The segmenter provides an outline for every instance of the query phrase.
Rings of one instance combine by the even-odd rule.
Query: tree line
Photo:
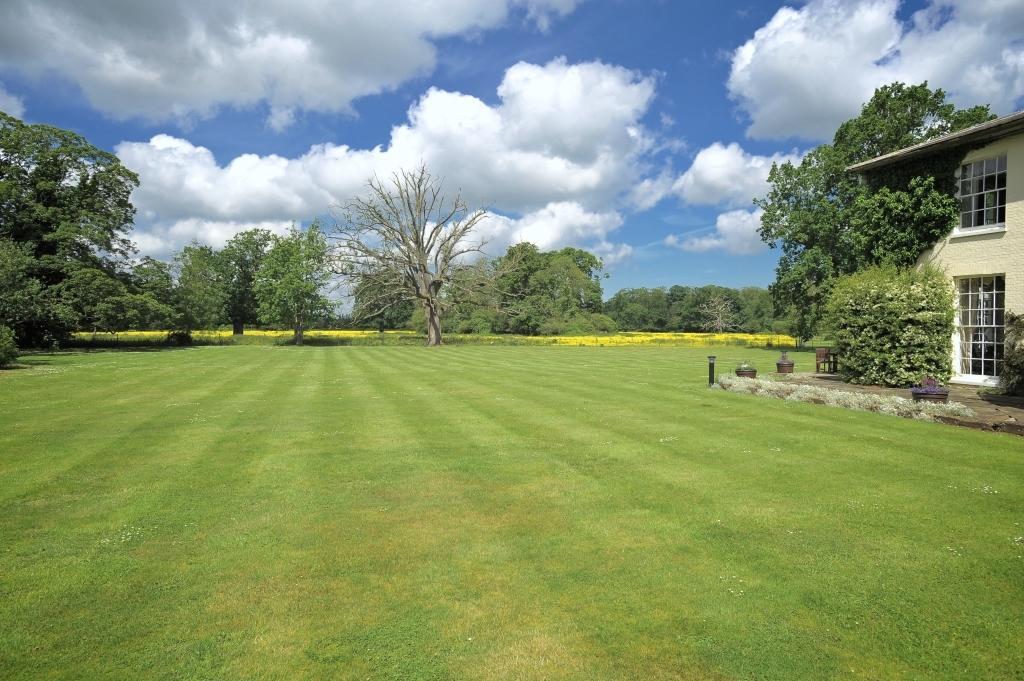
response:
[[[387,181],[371,178],[366,195],[344,205],[329,230],[316,220],[306,229],[293,228],[283,235],[260,229],[239,232],[220,249],[197,243],[188,244],[166,261],[138,255],[130,238],[135,210],[129,199],[139,179],[114,156],[96,148],[76,133],[44,125],[29,125],[0,112],[0,326],[11,329],[20,346],[49,346],[65,340],[72,331],[115,332],[131,329],[166,329],[184,343],[192,331],[230,325],[237,335],[254,324],[293,328],[297,344],[309,326],[419,327],[431,345],[441,343],[441,333],[586,334],[630,330],[768,330],[772,323],[771,305],[764,290],[714,287],[624,290],[603,303],[602,282],[606,276],[599,256],[571,247],[546,252],[529,243],[514,244],[498,257],[487,258],[475,232],[484,211],[471,211],[458,193],[448,197],[425,167],[397,172]],[[328,289],[340,286],[351,292],[352,310],[342,315]]]

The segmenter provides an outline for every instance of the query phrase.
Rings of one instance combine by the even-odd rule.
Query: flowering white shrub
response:
[[[725,390],[791,401],[808,402],[863,411],[869,411],[903,417],[930,421],[938,417],[969,417],[974,415],[973,411],[965,405],[953,402],[948,403],[917,402],[906,398],[868,393],[844,391],[821,387],[761,379],[745,378],[723,373],[717,383]]]

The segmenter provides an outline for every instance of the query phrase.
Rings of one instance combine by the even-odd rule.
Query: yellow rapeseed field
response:
[[[445,337],[456,343],[579,346],[663,346],[686,347],[743,346],[748,347],[794,347],[797,341],[791,336],[779,334],[720,333],[666,332],[621,332],[607,335],[559,336],[529,336],[449,334]],[[128,344],[160,341],[167,337],[169,331],[125,331],[117,334],[104,333],[76,332],[73,336],[78,341]],[[373,330],[309,330],[304,333],[307,339],[362,340],[369,343],[380,333]],[[217,342],[230,343],[233,338],[231,330],[192,331],[192,338],[198,342]],[[246,330],[245,338],[288,341],[293,335],[292,330]],[[412,339],[418,335],[413,331],[396,330],[382,332],[387,337]]]

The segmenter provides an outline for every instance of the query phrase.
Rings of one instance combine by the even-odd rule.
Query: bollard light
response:
[[[708,381],[709,386],[715,385],[715,364],[716,356],[712,355],[708,357],[708,374],[709,378]]]

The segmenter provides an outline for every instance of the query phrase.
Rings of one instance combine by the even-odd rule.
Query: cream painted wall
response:
[[[1007,309],[1024,314],[1024,132],[998,141],[969,153],[964,159],[964,163],[1007,154],[1007,201],[1005,231],[994,233],[959,236],[959,229],[923,254],[918,264],[932,263],[944,270],[950,277],[973,276],[1001,274],[1005,275]]]
[[[999,140],[969,153],[962,163],[994,157],[1005,153],[1007,157],[1007,200],[1005,230],[985,233],[955,230],[951,235],[924,253],[919,260],[919,265],[933,264],[944,270],[951,279],[968,276],[1005,275],[1006,309],[1024,314],[1024,133]],[[958,364],[957,334],[954,338],[954,372]],[[966,377],[956,382],[978,382]],[[987,379],[983,383],[994,384],[994,379]]]

